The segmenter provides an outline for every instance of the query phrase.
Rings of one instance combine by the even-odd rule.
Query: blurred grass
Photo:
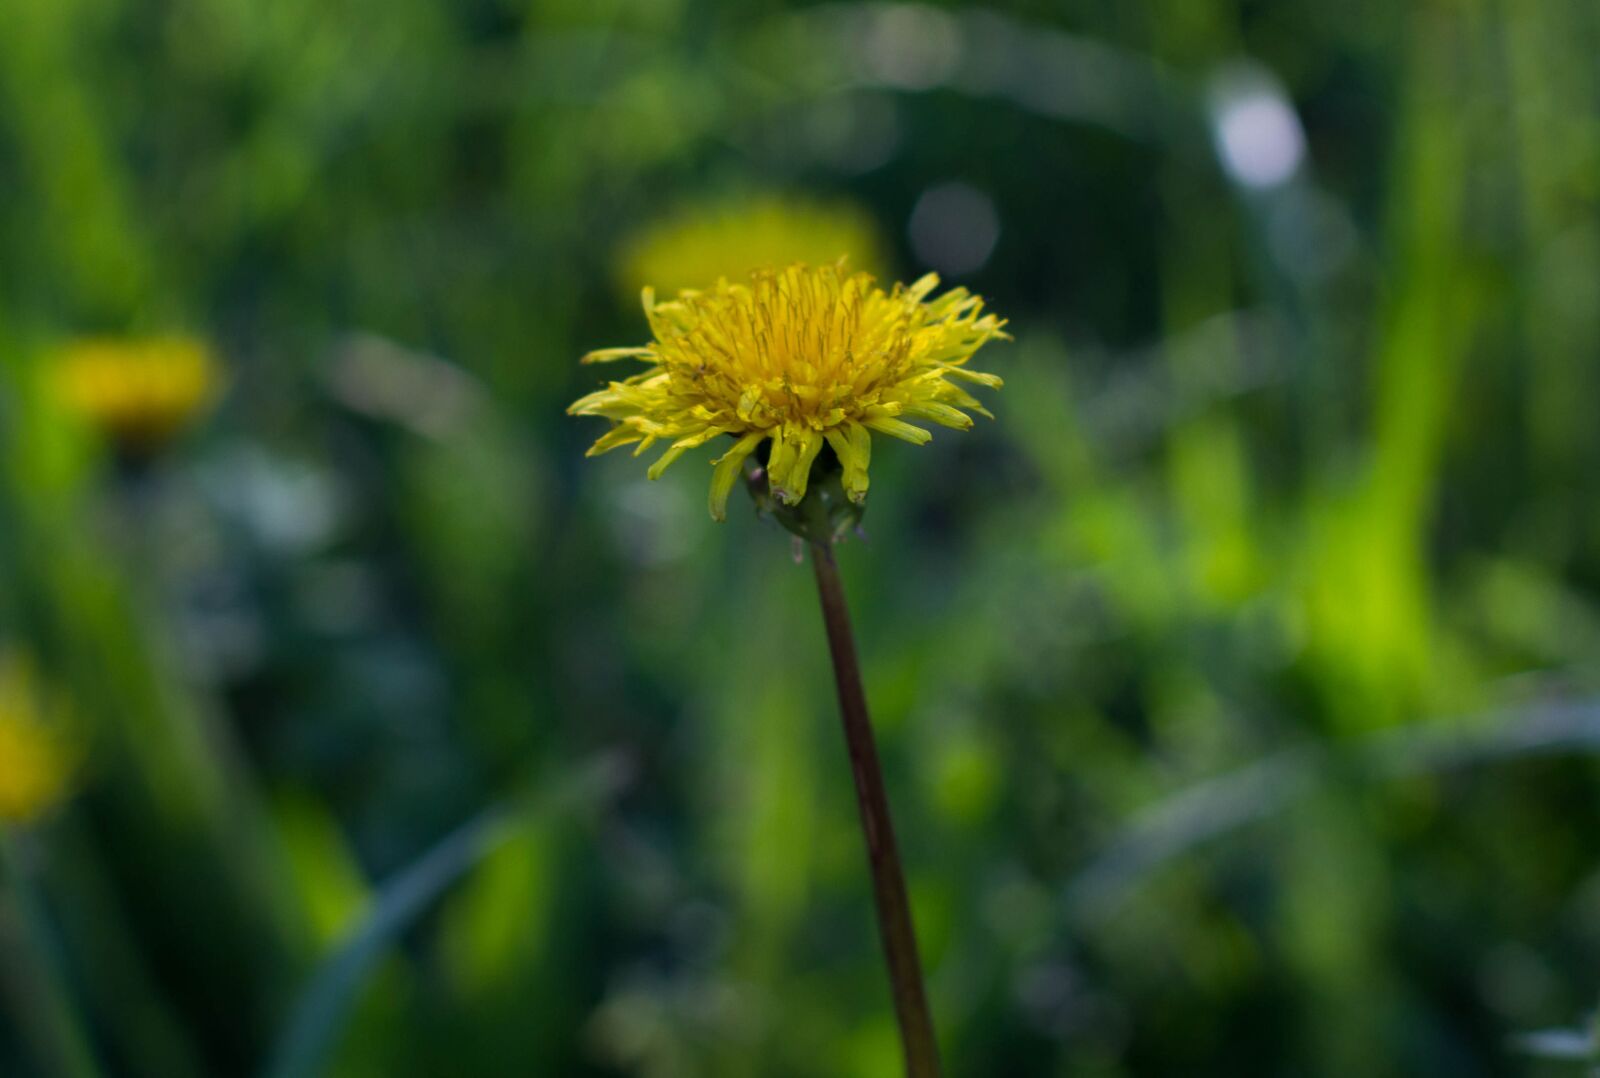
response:
[[[1417,6],[1174,0],[1152,5],[572,3],[19,0],[0,43],[0,650],[25,649],[84,729],[77,795],[39,823],[5,829],[0,1074],[263,1074],[305,1014],[318,1016],[300,1074],[881,1075],[894,1072],[893,1033],[813,600],[782,535],[743,516],[711,526],[693,462],[650,484],[631,460],[581,460],[592,433],[561,413],[594,379],[574,358],[597,343],[641,339],[628,254],[682,226],[684,206],[836,206],[888,276],[943,270],[1012,319],[994,425],[877,458],[867,539],[843,553],[950,1070],[954,1075],[1574,1074],[1576,1046],[1600,996],[1594,739],[1551,718],[1584,714],[1600,685],[1600,380],[1600,17],[1586,4],[1449,0]],[[227,397],[159,453],[119,448],[51,391],[60,344],[87,336],[135,340],[198,329],[227,367]],[[598,753],[627,760],[628,782],[578,812],[551,812],[438,872],[394,915],[392,882],[426,878],[446,837],[500,803],[558,796]],[[699,243],[745,261],[759,234]]]

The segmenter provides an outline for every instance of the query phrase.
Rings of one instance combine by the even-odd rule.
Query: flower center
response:
[[[685,299],[677,333],[660,342],[661,359],[672,381],[674,395],[693,401],[713,412],[736,417],[741,425],[760,428],[791,424],[822,430],[856,417],[879,400],[881,386],[892,384],[906,370],[911,341],[908,305],[868,293],[868,278],[781,273],[758,276],[750,286],[735,286]]]

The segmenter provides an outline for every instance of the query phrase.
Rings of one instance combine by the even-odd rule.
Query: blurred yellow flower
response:
[[[217,365],[207,345],[193,337],[174,336],[142,339],[86,339],[67,346],[57,358],[53,374],[63,404],[126,448],[146,451],[160,446],[214,400],[221,382]]]
[[[73,774],[76,756],[59,723],[51,721],[44,712],[43,701],[27,664],[15,656],[0,657],[0,823],[27,824],[50,810],[67,795]]]
[[[724,275],[742,276],[753,269],[779,267],[799,262],[823,266],[848,254],[859,269],[877,274],[882,268],[879,235],[869,215],[851,204],[777,196],[764,196],[689,207],[643,231],[623,253],[618,275],[627,294],[634,295],[648,285],[669,296],[685,289],[707,287]]]
[[[869,274],[847,272],[842,263],[756,271],[736,284],[724,279],[708,290],[683,290],[676,300],[658,303],[651,288],[644,289],[643,303],[655,340],[646,346],[599,350],[582,357],[584,363],[639,359],[650,369],[581,398],[568,413],[609,417],[614,427],[591,447],[589,456],[637,442],[636,456],[660,439],[671,443],[648,471],[653,479],[685,451],[728,433],[738,440],[715,463],[710,496],[711,516],[722,521],[728,496],[746,457],[768,438],[772,441],[767,468],[773,495],[790,506],[805,497],[811,465],[825,444],[832,447],[843,469],[842,484],[851,501],[862,503],[867,491],[872,431],[924,445],[931,434],[906,420],[921,419],[963,430],[973,425],[967,411],[990,415],[957,381],[998,388],[1002,379],[963,366],[976,350],[1002,333],[1003,320],[981,313],[983,300],[958,287],[930,300],[939,278],[931,273],[913,284],[883,291]]]

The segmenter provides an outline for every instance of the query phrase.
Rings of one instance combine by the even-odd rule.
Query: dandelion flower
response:
[[[42,816],[66,796],[74,768],[74,755],[57,724],[47,720],[41,709],[41,700],[28,667],[14,656],[0,660],[0,824],[26,824]]]
[[[827,445],[838,458],[845,494],[859,506],[866,498],[873,433],[922,445],[932,436],[917,420],[968,430],[973,422],[968,412],[990,415],[962,383],[998,388],[1002,379],[965,367],[973,352],[1002,333],[1003,321],[982,311],[982,300],[959,287],[930,299],[939,281],[935,274],[885,292],[869,274],[848,272],[842,262],[815,267],[799,263],[780,270],[758,270],[736,283],[723,279],[710,289],[681,291],[675,300],[659,302],[647,287],[642,300],[655,340],[642,347],[603,349],[584,356],[585,363],[636,359],[649,364],[648,369],[581,398],[568,409],[571,414],[607,417],[614,426],[588,450],[591,456],[632,443],[637,456],[659,441],[668,446],[648,471],[654,479],[681,454],[725,434],[735,437],[734,445],[715,460],[710,496],[711,516],[724,520],[726,501],[747,457],[770,438],[766,468],[773,495],[782,505],[797,505],[805,495],[813,462]]]
[[[1003,334],[1004,321],[983,311],[983,300],[958,287],[935,297],[936,274],[884,291],[867,272],[848,272],[843,260],[755,270],[735,281],[720,277],[712,288],[680,290],[675,300],[657,303],[652,287],[643,289],[643,305],[654,339],[644,346],[602,349],[584,356],[584,363],[639,360],[647,369],[580,398],[568,412],[608,418],[613,426],[589,449],[590,456],[633,444],[636,456],[660,441],[667,447],[648,469],[652,480],[683,453],[727,434],[734,444],[714,461],[709,508],[714,519],[724,520],[728,496],[749,455],[765,446],[765,488],[751,476],[756,501],[810,547],[863,829],[879,925],[908,1076],[937,1076],[938,1052],[912,917],[834,547],[866,498],[873,435],[888,435],[921,445],[932,437],[921,421],[967,430],[973,423],[970,413],[989,414],[964,386],[1000,387],[1001,379],[965,366],[978,348]]]
[[[167,441],[213,400],[219,387],[218,366],[204,343],[189,337],[162,337],[136,340],[86,339],[68,346],[59,356],[53,372],[62,404],[127,449],[150,450]]]
[[[777,195],[729,198],[687,206],[644,229],[628,244],[619,260],[618,276],[626,294],[637,295],[644,286],[652,286],[662,295],[672,295],[685,288],[700,288],[726,274],[741,277],[753,269],[804,262],[816,265],[829,264],[848,253],[857,268],[875,273],[881,266],[879,233],[871,217],[854,204]]]

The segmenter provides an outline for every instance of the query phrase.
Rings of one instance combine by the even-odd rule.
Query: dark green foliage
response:
[[[25,651],[71,698],[88,752],[74,799],[39,826],[6,832],[0,894],[0,1074],[331,1075],[881,1076],[896,1073],[893,1024],[809,570],[791,562],[791,536],[735,499],[726,526],[705,519],[706,448],[652,483],[626,454],[583,460],[598,424],[562,414],[605,373],[576,357],[647,332],[614,264],[627,239],[679,205],[769,189],[861,203],[908,280],[942,260],[1012,323],[981,365],[1006,377],[990,422],[919,449],[879,440],[863,540],[840,548],[950,1073],[975,1077],[1581,1075],[1600,987],[1600,421],[1600,15],[1587,3],[1182,0],[910,6],[536,0],[10,0],[0,34],[0,649]],[[53,347],[76,335],[181,331],[211,339],[229,372],[223,404],[159,458],[124,469],[50,401]],[[973,218],[927,216],[924,194],[956,182],[990,202],[1000,227],[989,253]]]

